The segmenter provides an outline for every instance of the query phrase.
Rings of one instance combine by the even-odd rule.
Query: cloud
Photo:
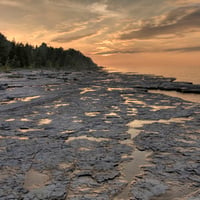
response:
[[[191,47],[184,47],[176,48],[162,49],[158,50],[160,49],[152,50],[154,49],[149,50],[151,49],[146,50],[148,49],[143,49],[127,50],[129,49],[125,50],[126,49],[122,50],[115,50],[105,51],[94,53],[94,55],[106,55],[123,54],[130,54],[147,53],[153,53],[170,52],[183,52],[181,53],[190,52],[200,52],[200,46],[193,46]]]
[[[150,22],[149,20],[144,22],[142,28],[141,26],[139,30],[134,30],[127,33],[124,33],[120,35],[119,39],[123,40],[138,39],[149,39],[154,38],[158,36],[165,35],[174,34],[172,35],[182,34],[188,32],[197,30],[198,32],[200,29],[200,6],[198,7],[184,7],[173,10],[166,15],[164,19],[163,20],[161,16],[161,21],[157,24]]]
[[[138,53],[142,53],[145,51],[139,50],[114,50],[112,51],[107,51],[95,53],[95,55],[106,55],[121,54],[133,54]]]
[[[199,4],[199,0],[177,0],[173,3],[179,4],[177,5],[182,5],[195,4]]]
[[[200,29],[200,7],[199,0],[142,0],[138,1],[134,0],[0,0],[0,29],[11,38],[15,37],[16,41],[28,42],[34,44],[38,44],[45,42],[54,46],[61,46],[68,49],[69,42],[72,48],[84,49],[87,53],[100,55],[123,54],[131,54],[145,52],[156,52],[163,51],[167,52],[180,51],[198,51],[195,46],[200,45],[198,42],[199,37],[198,32]],[[183,45],[185,48],[178,48]]]
[[[186,47],[176,48],[166,49],[163,51],[170,52],[177,52],[175,51],[180,52],[189,52],[200,51],[200,46],[194,46],[190,47]]]
[[[90,31],[92,32],[85,33],[81,33],[77,34],[78,33],[74,34],[63,34],[59,36],[57,36],[51,40],[51,42],[64,43],[70,42],[75,40],[79,40],[84,38],[92,36],[98,34],[94,31]]]
[[[17,2],[18,1],[5,0],[1,0],[0,3],[0,5],[8,6],[13,7],[20,7],[22,5],[19,1]]]

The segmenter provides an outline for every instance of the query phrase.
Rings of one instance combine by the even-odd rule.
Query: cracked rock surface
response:
[[[200,199],[200,104],[187,101],[176,97],[172,97],[162,94],[149,92],[149,89],[173,90],[191,93],[200,93],[200,86],[182,82],[176,82],[174,78],[167,78],[155,76],[113,73],[109,73],[102,71],[91,72],[35,71],[24,70],[0,74],[0,200],[110,200],[130,199],[137,200],[195,200]],[[143,166],[137,166],[141,169],[139,174],[129,173],[129,179],[123,174],[127,164],[136,160],[136,152],[142,152],[149,155]]]

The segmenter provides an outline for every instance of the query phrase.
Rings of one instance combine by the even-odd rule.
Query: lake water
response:
[[[116,72],[128,73],[129,72],[140,74],[149,74],[160,75],[166,77],[174,77],[178,80],[176,81],[182,81],[191,82],[195,84],[200,84],[200,64],[199,66],[191,67],[185,67],[187,66],[179,67],[140,67],[142,66],[136,67],[107,67],[106,69],[111,72],[115,71]],[[200,95],[198,94],[186,94],[175,92],[166,91],[159,92],[162,93],[172,96],[178,97],[186,100],[200,103]]]
[[[141,66],[137,67],[107,67],[105,68],[109,71],[124,72],[124,73],[128,72],[132,72],[142,74],[148,74],[161,75],[167,77],[173,77],[177,78],[178,81],[185,81],[192,82],[196,84],[200,84],[200,64],[199,66],[191,67],[185,67],[187,66],[179,67],[145,67]]]

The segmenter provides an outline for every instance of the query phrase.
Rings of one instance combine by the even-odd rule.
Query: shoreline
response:
[[[36,71],[24,70],[14,73],[1,73],[0,80],[0,116],[1,120],[0,127],[0,138],[1,142],[0,149],[0,199],[59,199],[80,200],[84,199],[99,200],[109,200],[117,198],[127,186],[129,199],[158,200],[171,200],[179,199],[190,200],[200,198],[199,183],[200,168],[199,161],[200,137],[199,122],[200,104],[195,103],[162,94],[150,93],[151,89],[169,90],[192,93],[200,93],[200,86],[184,82],[178,82],[171,78],[156,76],[134,74],[108,73],[103,71],[89,72]],[[147,162],[140,169],[140,173],[133,177],[131,181],[126,181],[122,169],[127,163],[134,162],[134,157],[130,157],[136,151],[152,153]],[[132,138],[129,131],[131,124],[139,133]],[[133,123],[139,122],[143,125],[138,127]],[[186,191],[181,193],[177,191]]]

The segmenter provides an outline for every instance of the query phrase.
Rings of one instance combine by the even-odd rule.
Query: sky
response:
[[[53,47],[63,47],[64,49],[73,48],[81,51],[86,55],[91,57],[96,63],[103,66],[114,67],[147,66],[151,67],[156,65],[161,67],[176,66],[200,66],[200,0],[0,0],[0,32],[6,35],[8,39],[35,45],[39,45],[44,42]]]

